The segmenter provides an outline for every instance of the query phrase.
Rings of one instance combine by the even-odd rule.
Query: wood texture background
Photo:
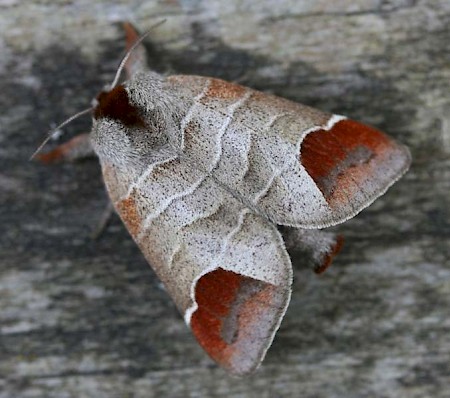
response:
[[[0,397],[397,397],[450,397],[450,2],[446,0],[381,0],[331,1],[245,0],[90,1],[0,0]],[[175,308],[116,216],[98,242],[88,238],[107,202],[96,160],[48,167],[26,161],[50,127],[86,106],[105,83],[111,81],[123,47],[123,35],[119,22],[128,19],[144,30],[164,17],[168,22],[153,32],[145,43],[151,54],[151,65],[159,71],[210,75],[229,79],[377,126],[410,146],[414,161],[411,171],[372,207],[337,229],[346,235],[346,245],[332,268],[320,278],[297,266],[291,306],[261,369],[248,379],[232,379],[214,365],[199,348]],[[89,117],[67,127],[68,135],[89,130]]]

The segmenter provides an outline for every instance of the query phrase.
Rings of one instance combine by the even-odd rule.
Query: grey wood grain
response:
[[[450,4],[449,0],[265,1],[129,1],[93,2],[78,0],[67,2],[0,0],[0,397],[431,397],[450,397],[450,61]],[[172,303],[118,219],[114,218],[99,241],[88,238],[107,203],[96,160],[50,166],[26,161],[50,127],[87,105],[105,83],[111,81],[123,47],[123,35],[118,22],[129,19],[144,30],[164,17],[168,21],[146,39],[152,67],[159,71],[209,75],[240,81],[249,86],[373,124],[410,146],[414,159],[411,171],[372,207],[337,229],[346,236],[346,246],[329,271],[319,277],[297,266],[292,301],[284,321],[261,369],[248,379],[232,379],[214,365],[199,348]],[[89,130],[89,118],[75,121],[67,130],[68,135]]]

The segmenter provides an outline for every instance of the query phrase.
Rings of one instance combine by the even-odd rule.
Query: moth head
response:
[[[122,72],[128,60],[133,52],[149,33],[154,29],[166,21],[162,20],[149,29],[146,33],[137,39],[122,59],[112,83],[105,88],[93,101],[92,106],[71,116],[51,131],[30,157],[30,161],[39,153],[49,140],[59,135],[62,128],[74,120],[93,111],[94,121],[91,137],[94,148],[100,157],[108,151],[108,147],[112,150],[111,154],[114,158],[114,153],[122,151],[124,155],[128,153],[133,156],[147,152],[155,141],[148,137],[155,124],[144,119],[139,109],[139,104],[134,104],[130,100],[130,94],[124,86],[118,84]],[[147,94],[138,89],[136,97],[138,103],[142,101],[142,94]],[[154,109],[152,104],[146,103],[143,108],[148,111]],[[145,80],[152,82],[155,78],[151,76]],[[138,132],[146,129],[148,130],[139,136]],[[156,125],[160,121],[155,118]],[[132,140],[133,132],[136,137]],[[103,133],[110,132],[109,136]],[[152,99],[152,95],[147,96]],[[161,130],[158,126],[157,131]]]
[[[109,90],[103,90],[93,101],[93,108],[94,106],[93,115],[95,120],[103,118],[108,118],[116,121],[120,123],[125,127],[132,128],[140,128],[145,127],[145,122],[143,119],[137,106],[131,103],[128,92],[123,85],[119,85]]]
[[[133,89],[135,82],[119,85],[109,90],[102,91],[93,102],[93,126],[91,134],[91,141],[96,152],[101,158],[123,166],[130,164],[134,165],[153,155],[166,146],[168,141],[166,133],[168,129],[167,123],[157,102],[154,101],[150,104],[143,102]],[[156,99],[151,95],[147,95],[147,99]]]

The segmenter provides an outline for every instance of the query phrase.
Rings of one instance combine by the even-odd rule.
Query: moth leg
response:
[[[46,164],[64,161],[74,161],[88,157],[92,157],[96,155],[92,147],[90,139],[88,134],[83,133],[76,136],[67,142],[60,145],[51,151],[43,154],[39,154],[35,157],[40,161]],[[98,239],[104,231],[114,211],[112,203],[108,199],[108,203],[99,220],[90,235],[92,239]]]
[[[129,80],[136,72],[148,70],[147,57],[147,53],[145,48],[143,44],[141,43],[134,49],[125,65],[126,77]],[[126,39],[126,51],[130,50],[133,45],[140,37],[139,33],[133,25],[129,21],[122,24],[125,31]]]
[[[326,232],[319,230],[311,230],[283,227],[282,226],[281,230],[285,243],[287,249],[290,254],[308,254],[310,260],[308,266],[313,269],[315,273],[320,274],[324,272],[331,264],[334,257],[341,249],[343,244],[343,236],[330,232]]]
[[[73,161],[84,158],[96,156],[91,144],[90,138],[88,133],[83,133],[74,137],[70,140],[58,146],[54,149],[46,153],[37,155],[36,159],[46,164],[51,163],[63,161]]]
[[[95,240],[97,239],[102,235],[106,228],[114,212],[114,208],[112,203],[109,199],[107,205],[102,214],[96,226],[93,230],[91,234],[91,239]]]

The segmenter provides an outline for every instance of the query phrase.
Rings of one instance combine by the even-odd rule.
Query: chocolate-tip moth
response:
[[[300,248],[309,252],[316,272],[320,273],[328,266],[341,245],[341,238],[320,229],[338,224],[353,217],[386,191],[409,167],[410,155],[407,149],[376,129],[352,120],[219,79],[192,75],[163,76],[148,69],[144,47],[131,24],[125,25],[128,51],[112,84],[98,95],[92,107],[93,123],[91,134],[79,136],[38,158],[46,162],[77,157],[93,150],[99,158],[106,187],[115,210],[174,301],[197,340],[210,357],[230,373],[242,375],[252,372],[258,367],[271,343],[289,304],[292,280],[292,265],[287,249]],[[126,70],[127,78],[122,84],[118,82],[122,68]]]

